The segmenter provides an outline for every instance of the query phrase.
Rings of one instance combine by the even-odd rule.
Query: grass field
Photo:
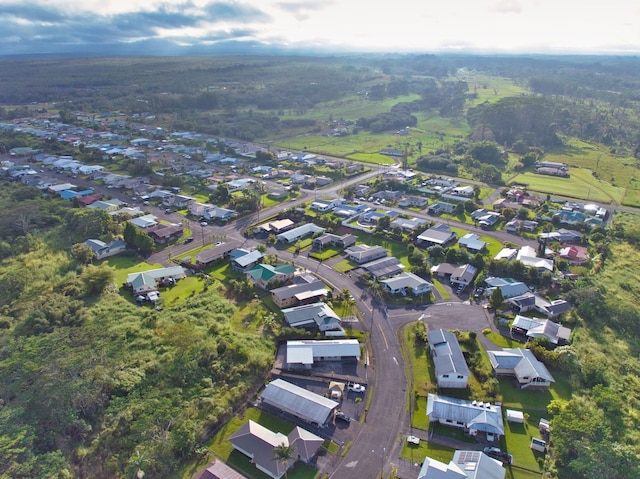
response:
[[[522,184],[527,185],[528,189],[536,192],[548,194],[555,196],[561,196],[608,204],[621,204],[623,199],[624,189],[599,180],[593,177],[591,170],[572,168],[569,168],[570,178],[563,178],[536,174],[529,172],[517,175],[509,180],[508,184]]]
[[[125,282],[128,275],[132,273],[141,272],[154,269],[161,268],[164,266],[158,263],[148,263],[138,256],[128,256],[121,255],[108,258],[103,262],[115,268],[115,281],[120,287]]]

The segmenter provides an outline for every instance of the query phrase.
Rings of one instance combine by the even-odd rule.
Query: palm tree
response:
[[[283,442],[278,446],[274,449],[274,453],[273,460],[278,462],[285,470],[285,478],[287,477],[287,473],[289,462],[294,456],[294,448]]]

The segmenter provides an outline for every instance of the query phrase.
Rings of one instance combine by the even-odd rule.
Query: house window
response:
[[[444,373],[443,378],[449,378],[449,374],[445,374]]]
[[[458,375],[457,378],[458,379],[462,379],[465,378],[461,375]]]
[[[460,426],[464,426],[464,422],[458,421],[455,423]]]

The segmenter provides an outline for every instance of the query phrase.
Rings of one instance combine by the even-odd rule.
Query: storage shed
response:
[[[507,408],[506,413],[507,421],[513,423],[520,423],[520,424],[524,423],[524,415],[522,411],[519,411],[508,409]]]

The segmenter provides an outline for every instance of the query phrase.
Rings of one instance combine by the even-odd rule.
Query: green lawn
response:
[[[332,267],[335,271],[343,273],[351,270],[357,267],[357,265],[353,262],[347,259],[346,259],[344,260],[343,260],[333,264]]]
[[[513,340],[493,331],[489,331],[484,335],[496,345],[505,348],[515,348],[524,347],[523,343]]]
[[[609,204],[614,203],[621,204],[624,193],[624,189],[599,180],[593,177],[591,170],[572,168],[569,168],[570,178],[563,178],[536,174],[531,172],[522,173],[510,179],[508,184],[526,184],[529,190],[552,195],[556,195]]]
[[[403,459],[409,460],[413,463],[422,463],[427,456],[447,464],[452,460],[455,451],[453,449],[443,446],[425,441],[421,441],[419,445],[408,443],[404,437],[403,440],[403,446],[400,455]]]
[[[296,426],[275,416],[255,408],[249,408],[242,414],[230,420],[207,445],[210,450],[218,457],[250,478],[257,479],[268,479],[268,476],[257,469],[255,467],[246,456],[233,450],[231,443],[228,442],[228,438],[247,421],[250,419],[275,432],[279,432],[286,435]],[[312,479],[317,476],[318,472],[315,468],[298,462],[288,473],[288,478],[293,479]]]
[[[120,287],[126,280],[128,274],[155,269],[164,267],[163,265],[158,263],[148,263],[139,256],[138,255],[132,256],[119,255],[105,259],[104,262],[116,269],[115,277],[115,281]]]
[[[415,340],[415,332],[416,324],[414,323],[407,326],[403,331],[403,335],[407,353],[409,357],[408,365],[409,369],[409,380],[413,382],[413,390],[421,396],[426,396],[427,393],[434,392],[436,388],[435,373],[432,362],[427,356],[427,345]],[[426,411],[426,402],[424,411]]]
[[[173,306],[182,301],[203,291],[205,284],[202,278],[194,276],[189,276],[178,281],[174,286],[160,289],[160,294],[163,301],[163,305],[167,307]]]
[[[447,300],[451,298],[451,296],[444,286],[440,281],[440,280],[434,277],[433,280],[433,284],[435,288],[440,294],[443,300]]]
[[[311,257],[320,260],[325,260],[333,257],[339,255],[343,251],[337,248],[328,247],[321,251],[315,251],[310,254]]]

